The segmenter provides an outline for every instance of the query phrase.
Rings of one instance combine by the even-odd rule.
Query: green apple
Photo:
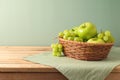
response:
[[[105,43],[102,39],[98,38],[92,38],[87,41],[89,43]]]
[[[94,24],[90,22],[86,22],[86,23],[81,24],[75,32],[77,34],[79,34],[77,35],[83,39],[87,39],[87,40],[93,37],[97,34],[97,30],[95,25]]]

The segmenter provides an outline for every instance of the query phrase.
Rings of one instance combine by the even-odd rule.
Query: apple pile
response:
[[[73,28],[69,30],[64,30],[64,31],[59,33],[58,35],[61,39],[62,38],[66,40],[69,40],[81,42],[94,43],[113,43],[114,41],[114,39],[110,31],[108,30],[102,31],[98,33],[96,26],[92,23],[90,22],[86,22],[82,24],[78,27]]]
[[[80,26],[72,28],[73,29],[67,30],[62,31],[64,32],[59,32],[58,37],[62,38],[66,40],[68,40],[80,42],[94,43],[101,44],[110,43],[114,43],[114,39],[110,31],[108,30],[98,32],[96,27],[93,23],[89,22],[84,22],[86,23],[82,23]],[[57,55],[57,52],[54,51],[53,53]],[[53,46],[52,49],[54,50]]]

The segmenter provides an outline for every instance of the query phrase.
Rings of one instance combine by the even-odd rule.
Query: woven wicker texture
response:
[[[68,58],[69,57],[81,60],[86,60],[91,61],[102,60],[106,58],[107,58],[108,55],[110,50],[113,45],[113,43],[108,43],[102,44],[94,43],[80,42],[73,41],[67,40],[65,40],[61,38],[59,38],[59,44],[60,42],[63,46],[63,50],[64,56],[65,54]]]

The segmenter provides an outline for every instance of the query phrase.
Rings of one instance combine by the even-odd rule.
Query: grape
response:
[[[115,40],[113,36],[112,35],[110,36],[111,42],[112,42],[116,41]]]
[[[69,37],[70,36],[70,32],[68,32],[64,33],[65,36]]]
[[[64,35],[69,34],[69,30],[65,30],[63,31]]]
[[[100,39],[102,39],[104,35],[103,33],[100,33],[96,36]]]
[[[57,57],[61,57],[61,52],[57,52],[56,55]]]
[[[103,39],[104,41],[108,41],[109,37],[108,39],[108,36],[104,36]]]
[[[68,37],[68,40],[74,40],[74,38],[72,37]]]
[[[63,37],[64,33],[63,35],[63,32],[61,32],[57,35],[60,37]]]
[[[79,41],[79,37],[74,37],[74,41]]]
[[[53,57],[54,56],[57,56],[57,53],[56,52],[52,52]]]
[[[64,34],[63,39],[67,40],[68,38],[69,37],[65,35]]]
[[[73,32],[71,32],[70,35],[71,37],[75,37],[77,35]]]
[[[65,35],[64,34],[63,39],[67,40],[68,38],[69,37]]]
[[[60,49],[57,51],[62,52],[62,48],[58,48]]]
[[[106,31],[103,33],[107,36],[111,36],[111,35],[110,31]]]
[[[109,40],[106,42],[110,43],[113,43],[115,41],[112,35],[110,37],[109,35]]]
[[[83,42],[83,39],[79,37],[74,37],[74,41]]]
[[[58,48],[53,48],[53,52],[58,52]]]
[[[56,44],[51,44],[52,50],[52,54],[53,56],[57,56],[59,57],[63,54],[61,54],[63,50],[62,49],[62,44],[58,43],[54,43]]]
[[[58,44],[58,48],[62,49],[62,44]]]

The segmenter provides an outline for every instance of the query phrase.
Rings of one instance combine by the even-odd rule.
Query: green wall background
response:
[[[119,38],[120,30],[120,0],[0,0],[0,45],[11,46],[11,45],[16,46],[47,46],[56,41],[55,37],[56,37],[58,32],[63,31],[63,30],[72,28],[73,26],[77,26],[84,22],[88,21],[92,22],[97,26],[98,30],[102,29],[103,30],[110,30],[115,38],[116,40],[115,45],[118,46],[120,45],[120,36]]]

